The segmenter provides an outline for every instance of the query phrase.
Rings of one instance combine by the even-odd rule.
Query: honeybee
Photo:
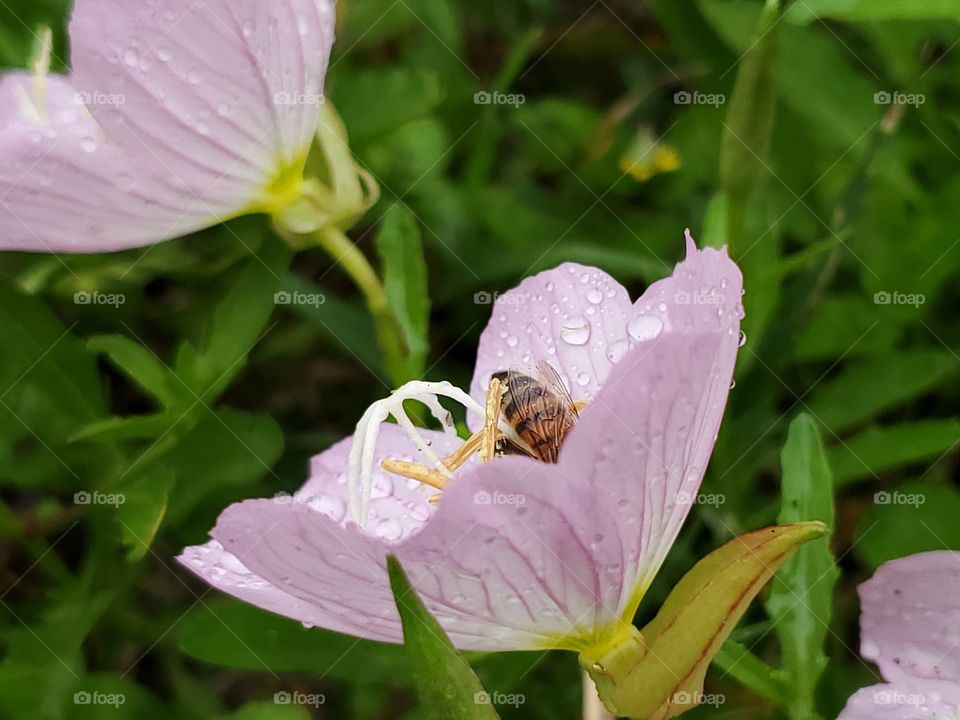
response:
[[[505,370],[493,374],[492,378],[499,380],[504,388],[500,408],[504,418],[514,429],[526,447],[519,445],[507,437],[501,437],[497,443],[497,454],[524,454],[548,463],[556,463],[560,448],[566,436],[579,418],[579,408],[570,395],[559,375],[549,363],[540,360],[535,377],[515,370]]]

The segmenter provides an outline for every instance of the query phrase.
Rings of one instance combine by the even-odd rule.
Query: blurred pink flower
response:
[[[960,553],[947,551],[923,553],[893,560],[880,567],[872,578],[860,586],[861,612],[861,655],[877,664],[886,683],[864,688],[851,697],[839,720],[960,720]]]
[[[334,27],[334,0],[158,0],[150,3],[125,0],[76,0],[70,27],[72,73],[69,77],[13,72],[0,77],[0,250],[100,252],[153,244],[248,212],[270,211],[296,197],[306,157],[316,130]]]
[[[225,509],[205,545],[186,548],[179,562],[219,589],[261,607],[311,625],[381,641],[401,642],[402,632],[385,571],[385,555],[395,553],[426,605],[461,649],[510,650],[553,647],[577,650],[613,636],[631,622],[641,599],[673,543],[697,493],[714,444],[729,390],[740,336],[742,277],[725,250],[698,250],[687,233],[687,259],[668,277],[651,285],[635,304],[617,282],[598,269],[567,263],[529,278],[494,302],[491,320],[481,338],[471,393],[478,406],[493,372],[549,361],[565,381],[575,400],[590,400],[564,442],[555,465],[516,455],[464,465],[443,492],[439,507],[427,502],[434,490],[379,469],[384,457],[429,463],[424,443],[418,446],[401,425],[383,424],[369,483],[369,505],[357,524],[348,511],[351,437],[313,458],[310,479],[293,497],[243,501]],[[454,434],[422,429],[431,453],[446,454],[462,443]]]

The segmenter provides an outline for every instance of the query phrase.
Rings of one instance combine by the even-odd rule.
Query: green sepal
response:
[[[703,697],[703,684],[707,667],[759,591],[797,547],[826,533],[827,527],[821,522],[805,522],[762,529],[736,538],[698,562],[677,584],[655,618],[641,631],[631,628],[610,641],[581,652],[580,663],[596,683],[600,697],[609,710],[617,715],[646,720],[665,720],[676,716],[697,705]]]

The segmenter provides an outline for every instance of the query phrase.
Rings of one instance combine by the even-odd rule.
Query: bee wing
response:
[[[579,418],[579,414],[576,407],[575,402],[559,374],[550,363],[544,360],[540,360],[537,365],[537,370],[540,375],[541,380],[561,401],[567,408],[574,418]]]

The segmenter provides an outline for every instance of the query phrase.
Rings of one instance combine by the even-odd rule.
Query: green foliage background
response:
[[[746,274],[746,338],[728,411],[703,490],[726,502],[696,507],[641,613],[647,620],[686,568],[734,535],[783,519],[837,518],[830,548],[840,567],[837,581],[826,543],[804,549],[735,634],[708,677],[708,690],[725,696],[723,706],[694,710],[688,717],[833,718],[853,689],[875,681],[876,670],[859,659],[857,584],[887,559],[927,549],[960,549],[960,492],[957,487],[960,227],[960,3],[950,0],[800,0],[771,15],[751,0],[549,2],[545,0],[355,0],[340,3],[338,37],[326,92],[346,122],[356,156],[380,182],[383,197],[351,234],[364,251],[386,263],[388,291],[411,349],[409,374],[468,384],[478,336],[491,310],[473,295],[509,290],[521,277],[568,259],[598,265],[639,293],[681,257],[683,227],[712,244],[727,242]],[[291,257],[260,218],[248,218],[154,248],[102,256],[2,255],[0,267],[0,717],[58,720],[66,718],[379,718],[423,718],[403,652],[302,627],[219,596],[171,562],[182,545],[203,541],[219,510],[235,499],[297,489],[309,456],[349,432],[366,405],[390,389],[369,318],[347,278],[319,251]],[[580,690],[575,658],[563,655],[515,654],[469,658],[488,691],[523,694],[523,706],[497,708],[503,718],[578,718]],[[0,64],[23,68],[42,23],[54,27],[58,69],[65,69],[67,5],[60,0],[4,0],[0,5]],[[640,182],[623,171],[623,158],[647,160],[666,144],[677,153],[681,167]],[[326,702],[315,710],[272,703],[275,691],[323,692]],[[125,494],[119,510],[73,503],[78,491]],[[78,690],[123,693],[120,708],[75,704]],[[274,292],[323,293],[323,305],[277,307]],[[75,292],[123,293],[120,307],[76,305]],[[480,91],[523,94],[519,106],[475,103]],[[724,96],[723,104],[678,104],[679,91]],[[900,106],[876,102],[897,92],[922,96],[923,104]],[[923,298],[915,304],[883,303],[895,293]]]

